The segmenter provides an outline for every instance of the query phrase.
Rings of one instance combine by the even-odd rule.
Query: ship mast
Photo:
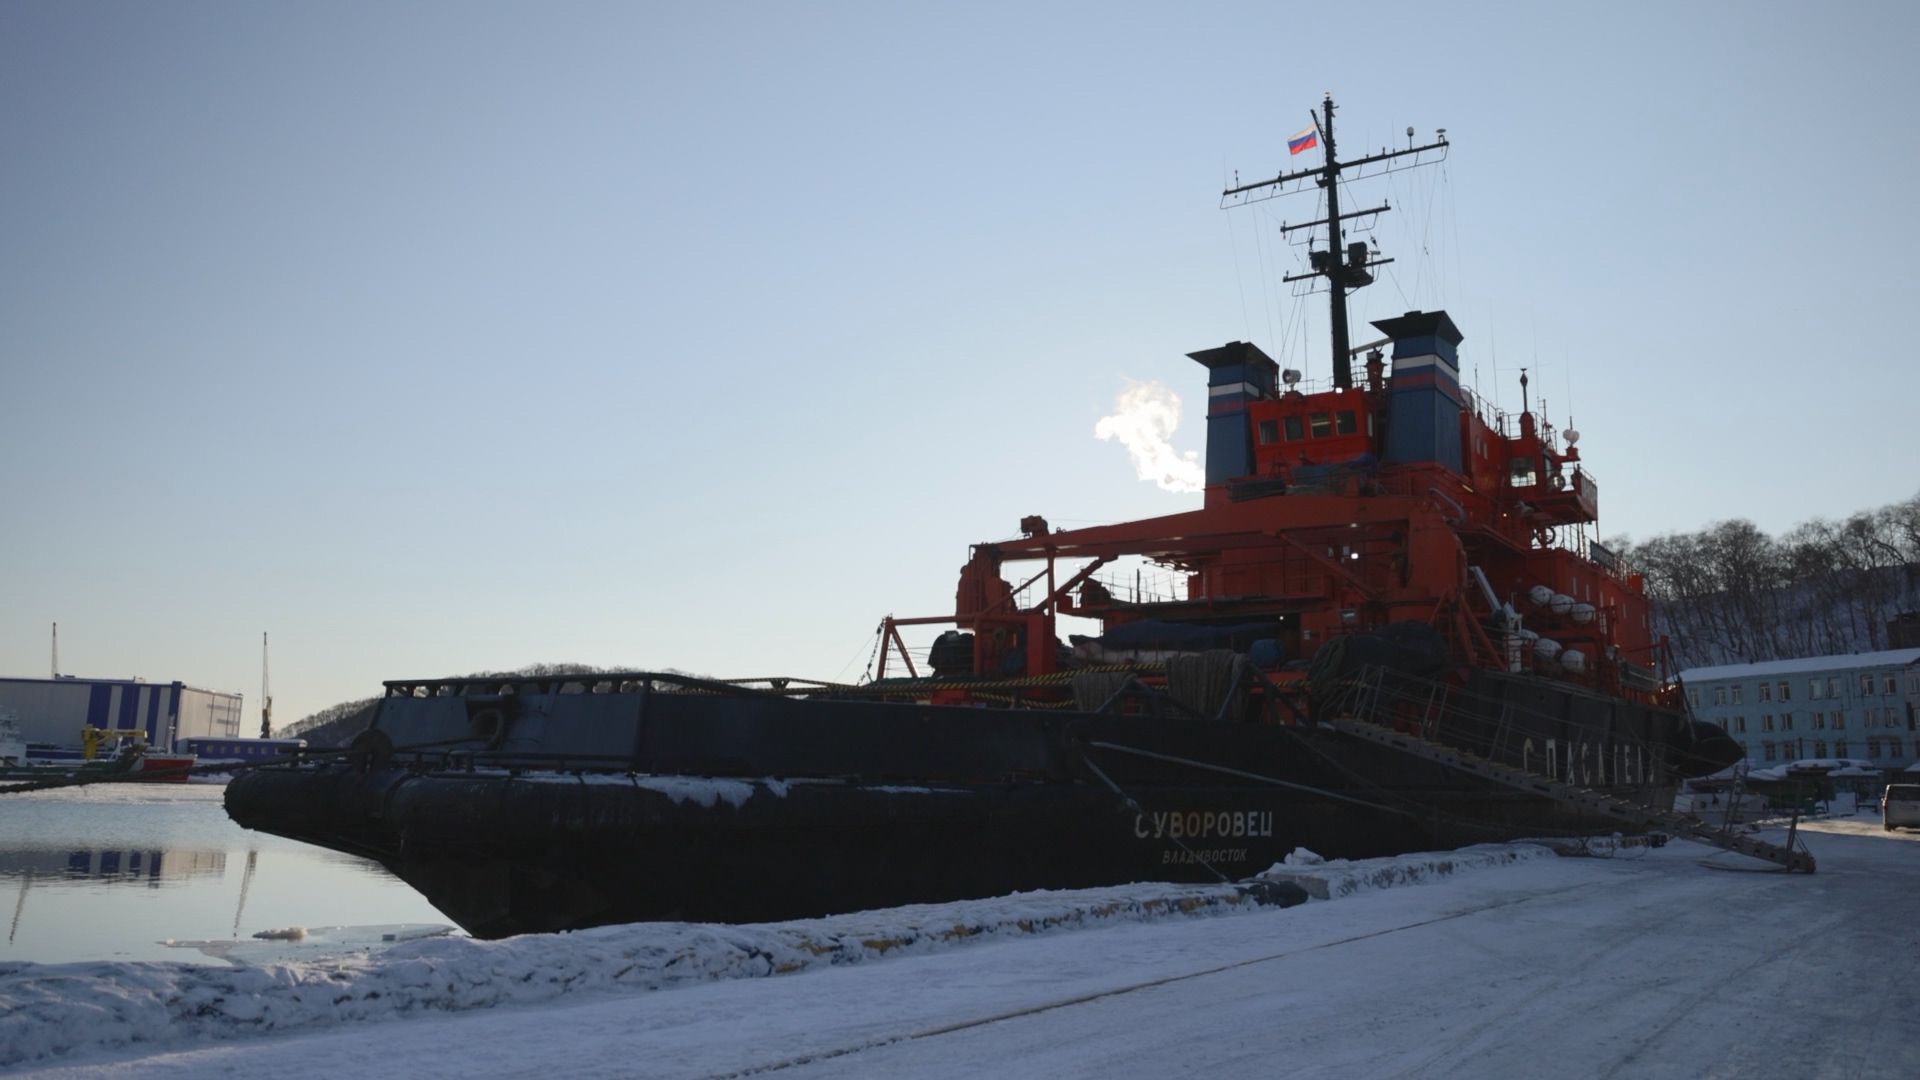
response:
[[[1338,159],[1333,120],[1336,105],[1328,92],[1320,113],[1309,112],[1324,153],[1323,166],[1281,174],[1274,179],[1226,188],[1221,197],[1224,209],[1307,189],[1308,180],[1326,192],[1327,216],[1303,223],[1281,225],[1282,234],[1325,226],[1329,234],[1326,251],[1309,250],[1311,270],[1283,278],[1286,283],[1319,276],[1328,280],[1334,384],[1343,390],[1353,386],[1346,294],[1375,280],[1369,268],[1390,263],[1391,259],[1370,258],[1365,242],[1344,244],[1339,222],[1390,211],[1390,204],[1341,214],[1338,189],[1343,171],[1358,170],[1363,178],[1443,160],[1448,146],[1444,128],[1438,131],[1434,142],[1421,146],[1412,146],[1413,128],[1407,128],[1409,144],[1405,149],[1385,150],[1344,163]],[[1438,151],[1436,156],[1424,159],[1420,156]]]

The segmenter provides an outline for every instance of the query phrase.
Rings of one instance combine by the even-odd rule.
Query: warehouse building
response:
[[[110,730],[142,731],[150,747],[171,752],[179,740],[194,736],[237,736],[240,732],[243,695],[190,687],[181,682],[153,683],[138,679],[91,679],[65,676],[50,679],[0,678],[0,712],[12,715],[28,745],[78,749],[82,745],[81,730],[88,725]]]

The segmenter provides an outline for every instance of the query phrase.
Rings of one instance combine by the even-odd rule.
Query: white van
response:
[[[1887,787],[1882,802],[1884,828],[1889,832],[1897,827],[1920,827],[1920,784],[1892,784]]]

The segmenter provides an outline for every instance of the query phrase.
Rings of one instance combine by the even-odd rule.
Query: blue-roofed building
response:
[[[1679,673],[1695,716],[1719,725],[1746,748],[1748,763],[1755,769],[1809,759],[1858,759],[1887,772],[1902,769],[1916,762],[1917,710],[1920,706],[1920,647],[1877,652],[1693,668]]]
[[[65,676],[50,679],[0,678],[0,709],[12,715],[28,745],[78,749],[82,745],[81,730],[88,725],[107,730],[141,730],[149,746],[162,751],[175,750],[179,740],[193,736],[238,736],[241,728],[242,695],[192,687],[180,682],[156,683],[138,679],[94,679]]]

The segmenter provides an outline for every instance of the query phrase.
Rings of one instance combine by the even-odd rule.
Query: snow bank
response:
[[[1548,847],[1535,843],[1481,844],[1446,853],[1427,853],[1362,860],[1323,860],[1302,848],[1258,876],[1256,880],[1293,883],[1303,888],[1315,899],[1327,900],[1380,889],[1438,881],[1464,870],[1475,870],[1509,865],[1556,854]]]
[[[1186,886],[1148,883],[1092,890],[1031,892],[993,899],[897,908],[800,921],[751,925],[645,923],[491,941],[436,937],[402,943],[384,951],[257,966],[216,967],[168,963],[98,962],[63,964],[0,963],[0,1068],[86,1049],[147,1046],[157,1049],[417,1014],[539,1003],[570,995],[656,989],[711,980],[756,977],[948,949],[970,942],[1055,933],[1121,923],[1230,915],[1304,900],[1287,879],[1324,898],[1429,881],[1463,870],[1517,862],[1545,849],[1488,847],[1457,852],[1285,868],[1287,874],[1244,885]]]

